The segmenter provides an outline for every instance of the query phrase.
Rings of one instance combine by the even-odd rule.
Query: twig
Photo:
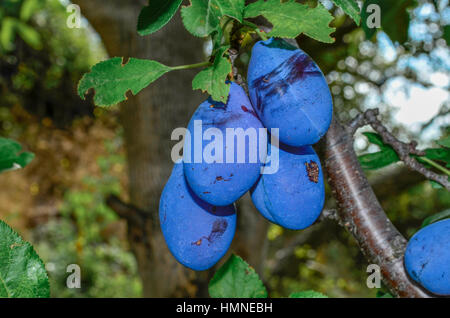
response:
[[[323,221],[327,219],[330,220],[334,221],[339,223],[340,220],[338,215],[338,211],[335,209],[326,209],[324,210],[323,210],[320,216],[318,222]]]
[[[152,214],[142,210],[130,204],[125,203],[118,197],[114,195],[109,195],[106,200],[107,206],[114,210],[118,215],[120,217],[135,225],[139,225],[142,226],[145,222],[148,219],[152,220]]]
[[[379,113],[378,109],[374,109],[370,109],[355,117],[348,125],[348,131],[352,136],[360,126],[369,125],[382,137],[383,142],[391,146],[395,150],[399,157],[405,164],[407,167],[420,173],[430,180],[437,182],[450,191],[450,182],[447,176],[438,174],[428,169],[414,158],[409,155],[425,156],[425,152],[416,149],[417,143],[414,141],[407,143],[402,142],[392,135],[383,124],[379,121],[377,117]]]

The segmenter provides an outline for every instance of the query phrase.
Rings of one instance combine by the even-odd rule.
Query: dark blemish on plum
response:
[[[225,220],[222,219],[214,221],[211,232],[208,237],[204,237],[208,240],[209,244],[214,243],[214,241],[221,237],[226,230],[228,225],[228,222]]]
[[[231,173],[230,178],[226,179],[221,176],[217,176],[214,182],[212,183],[216,184],[217,181],[225,181],[223,182],[231,181],[231,177],[234,175],[232,174]]]
[[[206,191],[204,192],[202,193],[204,194],[210,194],[212,192]]]
[[[191,245],[200,246],[202,243],[202,238],[196,241],[191,243]]]
[[[258,110],[262,110],[265,106],[261,103],[265,98],[269,98],[277,94],[281,96],[286,93],[286,92],[290,86],[308,76],[323,76],[320,70],[311,58],[305,53],[299,51],[282,63],[271,72],[252,81],[251,85],[256,88],[257,93],[256,100],[257,98],[256,106]],[[265,95],[260,97],[259,93]]]
[[[308,176],[308,177],[311,182],[318,183],[319,171],[319,167],[317,163],[313,161],[310,161],[310,163],[306,162],[305,164]]]
[[[246,106],[242,105],[241,108],[243,111],[249,113],[255,117],[258,118],[258,117],[254,110],[252,109],[253,110],[249,110]]]
[[[233,177],[235,175],[232,173],[231,172],[230,177]]]
[[[423,276],[422,275],[422,274],[425,268],[428,264],[430,260],[427,260],[427,261],[421,264],[421,268],[417,277]]]
[[[223,234],[226,230],[228,226],[228,222],[225,220],[215,220],[213,224],[210,234],[208,236],[204,236],[198,240],[194,242],[191,243],[191,245],[199,246],[202,244],[202,240],[205,239],[208,241],[208,245],[212,244],[213,243],[223,235]]]
[[[184,195],[182,195],[181,197],[183,200],[184,196]]]

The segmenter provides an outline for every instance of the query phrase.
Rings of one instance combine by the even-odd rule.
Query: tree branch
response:
[[[130,204],[125,203],[118,197],[114,195],[109,195],[106,199],[106,205],[116,212],[119,217],[125,219],[129,223],[136,225],[142,226],[147,219],[154,221],[151,213],[142,210]]]
[[[407,167],[420,173],[430,180],[437,182],[442,185],[448,190],[450,191],[450,182],[447,176],[438,174],[428,169],[414,158],[410,156],[411,154],[421,156],[425,156],[424,152],[416,149],[417,143],[414,141],[407,143],[402,142],[392,135],[382,123],[377,118],[379,112],[378,109],[370,109],[361,114],[360,114],[348,124],[348,130],[352,136],[360,126],[369,125],[382,137],[383,142],[391,146],[395,150],[399,157],[405,164]]]
[[[353,147],[353,139],[349,132],[353,130],[355,124],[351,125],[349,129],[345,128],[334,118],[326,136],[325,164],[333,194],[338,204],[338,215],[345,228],[355,237],[363,253],[370,262],[379,265],[384,282],[391,292],[399,297],[430,297],[430,295],[413,282],[407,274],[403,265],[403,257],[407,242],[405,238],[401,235],[388,218],[377,199],[362,170]]]

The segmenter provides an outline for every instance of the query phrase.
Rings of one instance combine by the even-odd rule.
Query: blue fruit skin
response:
[[[160,223],[163,234],[170,251],[177,260],[186,267],[199,271],[209,269],[221,259],[227,251],[231,243],[235,233],[236,223],[236,212],[233,205],[222,207],[216,207],[200,200],[189,188],[184,177],[182,163],[176,163],[174,167],[171,175],[163,191],[160,200],[159,211]]]
[[[252,188],[251,193],[252,200],[255,206],[265,218],[288,229],[298,230],[306,228],[314,223],[320,215],[325,201],[325,195],[322,170],[319,159],[311,146],[299,147],[292,147],[285,145],[280,145],[279,152],[279,171],[273,174],[262,174],[256,186]]]
[[[259,41],[254,45],[248,71],[249,95],[254,108],[265,127],[270,128],[279,128],[279,138],[282,143],[293,146],[313,145],[326,133],[330,125],[332,117],[332,98],[325,77],[315,62],[304,52],[281,39],[272,38],[266,41]]]
[[[448,296],[450,295],[450,219],[446,219],[427,226],[419,231],[412,237],[407,246],[404,258],[405,267],[409,275],[426,289],[434,294]]]
[[[250,190],[254,204],[257,209],[263,217],[272,223],[279,225],[272,216],[263,201],[264,200],[263,196],[263,192],[261,191],[256,191],[257,186],[258,187],[259,182],[257,182]],[[258,205],[256,205],[255,200],[259,201],[258,202]],[[255,195],[255,190],[257,193]],[[254,199],[253,195],[254,196],[256,197]]]
[[[190,155],[191,163],[184,162],[184,170],[187,181],[194,193],[203,200],[211,204],[219,206],[223,206],[231,204],[237,200],[249,190],[256,182],[260,174],[262,163],[257,155],[257,163],[249,163],[249,142],[247,137],[245,140],[245,163],[237,163],[237,150],[238,146],[236,137],[234,144],[234,163],[226,163],[226,142],[225,138],[226,128],[241,128],[245,131],[247,128],[254,127],[259,137],[259,128],[263,128],[262,124],[255,113],[247,96],[242,88],[235,83],[231,83],[230,93],[228,101],[226,105],[222,103],[213,101],[209,99],[202,103],[195,112],[189,123],[187,128],[191,135],[192,152],[188,154],[184,153],[184,160]],[[216,128],[220,130],[224,137],[222,152],[223,152],[223,163],[206,163],[203,159],[203,163],[194,163],[194,141],[196,137],[194,131],[194,120],[202,120],[203,132],[209,128]],[[202,154],[205,147],[212,141],[203,141],[202,148]]]

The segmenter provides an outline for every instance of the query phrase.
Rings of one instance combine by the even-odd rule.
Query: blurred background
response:
[[[205,96],[191,90],[192,71],[169,74],[122,105],[106,109],[93,106],[91,94],[84,102],[76,93],[78,80],[96,63],[113,56],[135,57],[156,59],[167,65],[189,64],[204,60],[208,53],[209,43],[188,34],[182,27],[179,15],[162,30],[149,37],[139,37],[136,31],[137,16],[147,1],[91,0],[73,1],[81,6],[81,28],[71,28],[67,22],[73,12],[67,12],[68,0],[0,0],[0,136],[17,140],[37,157],[25,169],[0,175],[0,217],[33,244],[46,265],[50,278],[52,297],[207,296],[206,283],[215,270],[197,273],[182,268],[174,262],[161,238],[157,222],[151,222],[151,216],[156,215],[159,196],[172,166],[170,151],[175,142],[170,140],[171,130],[186,125],[190,117]],[[364,109],[378,107],[385,125],[403,140],[417,140],[420,148],[436,146],[433,142],[449,134],[450,112],[449,94],[450,76],[450,9],[448,0],[399,1],[401,6],[387,7],[382,13],[382,30],[370,37],[329,0],[322,2],[337,17],[332,24],[337,28],[335,44],[325,44],[300,36],[297,42],[319,65],[327,77],[333,95],[336,114],[342,121],[347,121]],[[334,297],[375,297],[378,290],[366,288],[367,264],[352,237],[336,224],[325,220],[303,231],[289,231],[269,223],[257,214],[248,197],[239,200],[239,226],[231,251],[241,256],[260,273],[272,297],[284,297],[295,291],[313,289]],[[450,194],[444,189],[439,189],[399,163],[367,174],[387,214],[403,235],[410,238],[426,217],[450,208]],[[113,194],[149,215],[142,221],[131,220],[106,203]],[[82,279],[80,290],[66,288],[66,267],[70,264],[80,264]],[[359,154],[377,151],[361,133],[370,129],[361,129],[355,137],[355,148]],[[244,66],[249,60],[248,52],[241,52],[240,61]],[[327,208],[334,208],[334,200],[327,193]],[[300,1],[314,5],[318,1]]]

